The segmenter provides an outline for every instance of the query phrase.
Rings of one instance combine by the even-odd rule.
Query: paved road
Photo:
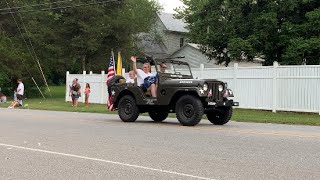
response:
[[[149,179],[242,179],[246,180],[253,179],[306,179],[320,180],[320,127],[283,125],[246,123],[231,122],[224,126],[214,126],[205,121],[195,127],[182,127],[175,119],[170,119],[163,123],[153,123],[146,117],[140,117],[136,123],[124,123],[119,120],[118,116],[97,114],[7,109],[0,109],[0,179]]]

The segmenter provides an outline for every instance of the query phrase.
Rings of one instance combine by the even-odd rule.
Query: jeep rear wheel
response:
[[[213,112],[207,113],[207,117],[210,122],[216,125],[223,125],[227,123],[231,118],[232,117],[233,109],[232,107],[228,107],[228,108],[219,109]]]
[[[135,122],[139,115],[139,110],[136,104],[135,100],[132,96],[128,95],[124,95],[120,100],[118,106],[118,112],[120,119],[124,122]]]
[[[190,95],[183,95],[177,102],[176,107],[175,109],[177,118],[182,125],[187,126],[192,126],[196,125],[200,122],[204,112],[202,103],[201,103],[200,99]]]
[[[150,118],[156,122],[160,122],[165,120],[168,116],[169,113],[165,111],[151,111],[147,114],[149,114]]]

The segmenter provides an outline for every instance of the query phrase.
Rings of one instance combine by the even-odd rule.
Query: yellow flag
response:
[[[121,55],[119,51],[118,53],[117,67],[116,74],[118,75],[122,75],[122,64]]]

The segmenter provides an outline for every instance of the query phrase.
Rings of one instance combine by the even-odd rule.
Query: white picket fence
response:
[[[279,66],[276,61],[273,66],[245,67],[239,67],[235,62],[234,67],[220,68],[206,68],[202,65],[198,68],[192,69],[193,77],[200,79],[210,78],[217,79],[228,83],[228,87],[234,91],[235,96],[234,100],[240,103],[240,108],[255,109],[272,110],[273,112],[280,111],[312,112],[320,114],[320,65],[284,66]],[[66,101],[71,100],[68,94],[69,90],[69,86],[74,78],[78,78],[83,90],[86,82],[90,83],[92,92],[90,96],[90,102],[105,104],[107,101],[107,96],[106,75],[104,71],[99,74],[85,73],[81,74],[70,74],[67,71],[66,80]],[[84,102],[83,96],[79,100]]]

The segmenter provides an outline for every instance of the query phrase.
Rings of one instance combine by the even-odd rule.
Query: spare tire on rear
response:
[[[118,82],[122,79],[126,79],[122,76],[120,75],[116,75],[114,76],[108,81],[107,86],[109,87],[110,85],[110,87],[117,83],[120,83]]]
[[[119,83],[121,79],[126,79],[124,77],[119,75],[116,75],[112,77],[107,83],[107,85],[109,96],[111,96],[111,87],[117,83]]]

